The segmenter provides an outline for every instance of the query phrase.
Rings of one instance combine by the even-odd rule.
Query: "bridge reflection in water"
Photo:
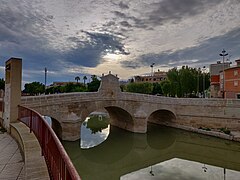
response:
[[[79,141],[71,142],[62,142],[65,148],[73,162],[82,179],[92,180],[111,179],[120,179],[121,176],[148,167],[150,173],[150,166],[153,165],[156,169],[157,164],[163,162],[161,166],[167,166],[168,162],[172,159],[180,161],[186,160],[201,163],[203,167],[216,166],[222,168],[222,175],[225,168],[226,169],[240,171],[240,143],[220,139],[203,135],[188,132],[181,130],[161,126],[152,124],[148,124],[148,130],[147,134],[141,134],[133,133],[111,126],[109,135],[104,142],[95,147],[87,149],[81,149],[79,145]],[[182,168],[186,170],[188,168],[193,168],[194,166],[183,164]],[[204,169],[202,168],[197,169],[203,173],[204,173]],[[153,175],[157,176],[157,171],[153,171]],[[197,175],[192,174],[195,179],[202,179],[196,177]],[[173,176],[177,176],[176,172]]]

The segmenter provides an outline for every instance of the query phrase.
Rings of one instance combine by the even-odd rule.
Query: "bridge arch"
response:
[[[51,117],[51,126],[55,133],[58,137],[60,139],[62,139],[62,126],[60,122],[54,118]]]
[[[165,125],[174,123],[176,121],[176,117],[175,113],[170,110],[166,109],[157,109],[159,110],[154,111],[150,114],[148,118],[148,122],[156,123],[157,124],[161,124]]]
[[[81,121],[83,122],[89,115],[91,113],[100,109],[105,109],[108,113],[110,117],[110,124],[126,130],[130,130],[133,128],[134,124],[134,120],[132,116],[132,113],[127,110],[126,109],[126,105],[123,103],[118,103],[110,101],[109,102],[103,101],[97,101],[99,102],[89,103],[88,105],[81,109]]]
[[[111,129],[114,129],[113,125],[122,129],[126,129],[130,127],[133,127],[133,119],[129,112],[120,107],[111,105],[108,105],[108,106],[97,109],[90,108],[83,114],[89,114],[85,117],[89,117],[89,119],[85,118],[81,128],[80,134],[81,140],[81,147],[82,145],[83,149],[86,148],[98,146],[108,139]],[[102,129],[106,129],[102,135],[101,136],[101,140],[97,139],[100,140],[95,142],[98,143],[94,145],[88,142],[89,139],[86,139],[87,135],[81,133],[86,130],[84,129],[86,128],[90,129],[93,133],[97,132],[102,133]],[[110,118],[104,119],[99,120],[99,116],[98,115],[99,113],[103,115],[104,116],[105,111],[107,112]],[[109,129],[107,129],[108,123],[112,125]],[[101,106],[94,106],[95,108],[99,108]],[[109,134],[106,132],[109,130]],[[84,132],[87,133],[88,135],[88,132]]]
[[[47,118],[47,121],[55,133],[59,139],[62,139],[62,126],[59,120],[58,120],[50,115],[48,115],[44,114],[43,116],[46,120]],[[50,120],[51,122],[48,121]]]
[[[118,127],[124,129],[128,130],[132,128],[134,125],[134,121],[131,114],[127,111],[120,107],[114,106],[108,106],[104,108],[108,111],[110,118],[110,124]]]

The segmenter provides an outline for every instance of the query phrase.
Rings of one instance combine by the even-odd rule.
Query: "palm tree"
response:
[[[85,75],[83,78],[84,82],[84,87],[85,85],[85,81],[86,83],[87,77]]]
[[[75,79],[77,82],[77,84],[79,80],[80,82],[80,77],[78,76],[76,76]]]

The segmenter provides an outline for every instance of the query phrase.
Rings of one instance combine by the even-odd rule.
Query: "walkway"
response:
[[[24,162],[20,152],[20,150],[17,143],[16,142],[8,133],[2,133],[0,130],[0,180],[24,180]]]

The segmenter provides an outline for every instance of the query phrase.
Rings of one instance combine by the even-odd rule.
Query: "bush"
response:
[[[224,133],[229,135],[231,133],[229,129],[225,128],[220,128],[220,131]]]
[[[208,131],[212,131],[211,130],[210,128],[200,127],[198,128],[200,129]]]

